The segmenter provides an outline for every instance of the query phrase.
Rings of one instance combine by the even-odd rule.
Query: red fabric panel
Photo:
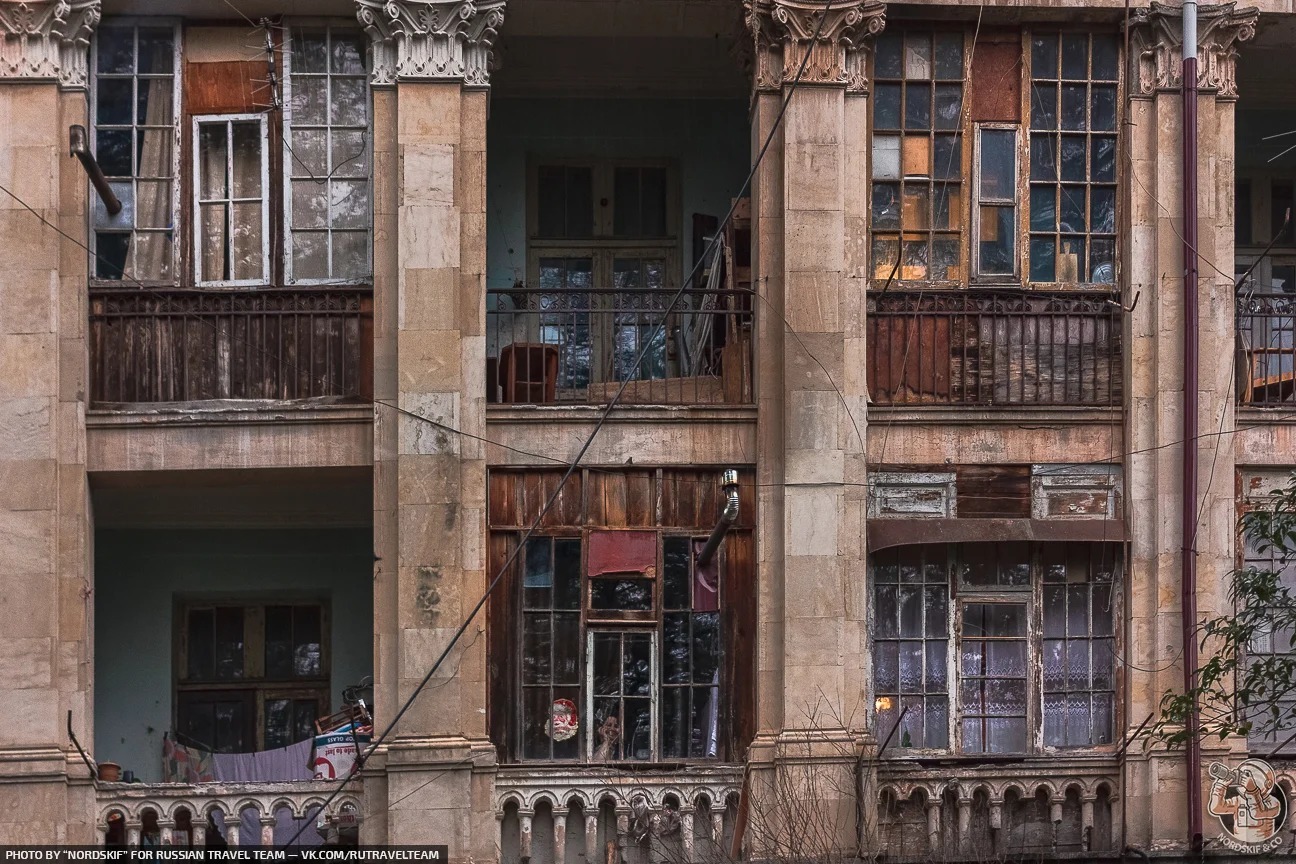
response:
[[[644,574],[655,578],[657,558],[657,533],[652,531],[625,531],[598,530],[589,532],[587,574],[592,577],[610,573],[633,573]]]
[[[694,574],[692,590],[692,607],[694,612],[711,612],[718,611],[718,590],[720,578],[719,568],[720,554],[713,555],[709,564],[705,568],[696,563],[697,554],[705,547],[706,540],[693,540],[692,549],[694,560]]]

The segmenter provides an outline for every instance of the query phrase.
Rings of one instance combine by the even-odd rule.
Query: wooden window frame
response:
[[[969,276],[970,235],[969,210],[970,174],[970,149],[966,144],[966,124],[971,56],[968,47],[971,31],[965,28],[936,26],[901,29],[897,34],[901,40],[901,73],[899,78],[876,78],[875,66],[870,65],[870,80],[900,87],[899,127],[883,129],[882,135],[896,138],[899,144],[899,170],[896,179],[879,178],[875,173],[872,142],[879,133],[872,119],[876,101],[870,98],[870,141],[867,184],[872,281],[875,286],[899,283],[909,286],[958,287],[967,284]],[[963,40],[963,75],[957,84],[960,88],[959,119],[953,128],[937,127],[935,90],[938,86],[951,84],[956,79],[936,77],[935,45],[938,36],[956,34]],[[932,115],[925,131],[930,168],[926,175],[910,174],[905,169],[904,141],[915,136],[906,126],[907,90],[911,83],[927,83],[932,89]],[[959,270],[957,278],[935,279],[904,279],[904,245],[909,235],[922,236],[928,245],[927,270],[930,275],[937,238],[958,237],[958,256],[953,269]],[[879,184],[896,184],[898,191],[897,205],[900,209],[899,229],[883,229],[884,238],[879,238],[873,228],[873,186]],[[923,33],[932,48],[930,77],[910,79],[905,68],[905,33]],[[906,187],[925,183],[927,191],[927,228],[906,227],[903,214]],[[959,191],[958,228],[936,229],[937,196],[952,187]],[[949,135],[957,143],[959,158],[957,170],[946,169],[953,177],[938,176],[935,143],[941,135]],[[882,262],[877,258],[878,242],[883,239],[896,242],[895,262]]]
[[[1019,258],[1025,284],[1036,288],[1113,290],[1120,284],[1122,189],[1120,163],[1124,134],[1121,116],[1125,100],[1125,69],[1122,44],[1116,40],[1116,79],[1094,78],[1094,38],[1104,32],[1098,28],[1055,27],[1024,27],[1020,58],[1023,65],[1023,134],[1019,188],[1023,205],[1020,216],[1021,242]],[[1081,130],[1065,130],[1061,124],[1060,109],[1057,130],[1036,130],[1032,123],[1032,98],[1037,82],[1076,83],[1078,79],[1037,78],[1032,43],[1039,31],[1058,35],[1060,39],[1067,35],[1082,34],[1087,38],[1085,63],[1089,69],[1086,76],[1085,125]],[[1053,180],[1033,181],[1030,177],[1030,141],[1035,134],[1056,136],[1059,140],[1072,136],[1085,138],[1085,180],[1062,180],[1060,164]],[[1066,237],[1084,237],[1085,257],[1077,268],[1077,280],[1060,280],[1055,270],[1053,281],[1030,281],[1030,239],[1051,237],[1057,245]],[[1096,233],[1099,241],[1112,241],[1112,278],[1106,282],[1082,279],[1081,275],[1089,271],[1095,236],[1091,203],[1094,188],[1111,188],[1113,196],[1113,231]],[[1061,188],[1082,187],[1085,191],[1085,232],[1065,232],[1061,230]],[[1054,228],[1051,232],[1034,230],[1030,226],[1030,195],[1036,185],[1058,189],[1054,201]],[[1115,129],[1095,131],[1093,127],[1093,90],[1095,85],[1115,88]],[[1115,169],[1111,181],[1093,180],[1093,142],[1108,136],[1113,140]],[[1055,269],[1059,250],[1054,246]]]
[[[974,760],[1057,755],[1111,754],[1119,745],[1123,708],[1119,695],[1123,691],[1119,659],[1123,644],[1121,636],[1122,592],[1127,573],[1123,554],[1113,548],[1111,592],[1113,702],[1112,741],[1094,745],[1054,746],[1045,744],[1043,716],[1044,701],[1043,654],[1044,608],[1043,604],[1044,570],[1041,542],[1029,543],[1030,584],[1018,586],[968,586],[961,578],[957,565],[962,561],[961,550],[973,544],[924,544],[930,548],[945,545],[949,592],[946,623],[947,651],[946,683],[948,690],[948,746],[944,748],[900,748],[898,728],[881,756],[892,759],[951,758]],[[962,609],[968,604],[1026,603],[1027,721],[1024,751],[1011,753],[964,750],[960,704],[962,627]],[[868,566],[869,625],[868,654],[872,659],[875,645],[872,599],[877,585],[875,560],[871,557]],[[893,731],[889,728],[877,728],[880,713],[874,672],[869,677],[868,691],[874,698],[870,709],[879,742],[886,741]],[[1092,580],[1094,555],[1103,551],[1104,543],[1076,543],[1089,549]]]
[[[1023,137],[1020,124],[986,122],[973,124],[974,134],[974,159],[970,195],[972,210],[971,218],[972,236],[969,252],[969,266],[974,284],[1002,284],[1006,279],[1016,283],[1021,280],[1023,251],[1022,242],[1023,209],[1020,197],[997,196],[984,196],[982,189],[983,136],[985,132],[1009,132],[1014,136],[1012,188],[1020,192],[1023,177],[1021,143]],[[1011,207],[1013,211],[1011,236],[1013,241],[1012,273],[982,273],[981,268],[980,244],[983,236],[982,207]]]
[[[195,115],[191,118],[192,138],[192,208],[191,212],[194,286],[201,288],[226,288],[265,287],[273,284],[270,250],[270,212],[272,205],[270,182],[270,152],[266,115],[262,113],[243,113],[239,114],[213,114]],[[223,125],[227,131],[227,164],[229,188],[227,197],[211,201],[223,201],[230,209],[228,224],[227,251],[233,260],[233,208],[235,203],[259,202],[261,222],[261,260],[262,274],[261,278],[208,280],[202,278],[202,250],[205,246],[201,214],[201,160],[199,156],[200,133],[203,126]],[[258,197],[237,199],[233,193],[233,129],[235,124],[256,123],[259,129],[261,193]]]
[[[896,253],[898,265],[891,278],[892,262],[878,263],[877,239],[904,236],[904,229],[875,232],[873,225],[873,170],[872,137],[878,133],[872,118],[874,100],[870,100],[870,149],[866,182],[870,260],[869,288],[878,291],[888,284],[906,288],[1024,288],[1034,290],[1091,290],[1110,291],[1120,284],[1122,251],[1126,242],[1119,231],[1124,210],[1121,194],[1127,183],[1121,178],[1120,159],[1125,147],[1125,131],[1120,120],[1127,78],[1123,45],[1117,39],[1117,77],[1111,81],[1092,78],[1093,37],[1115,35],[1107,28],[1023,24],[1020,28],[1021,61],[1017,71],[1022,85],[1020,109],[1017,122],[977,121],[967,109],[977,83],[971,79],[975,32],[974,28],[915,20],[894,23],[887,29],[902,36],[908,31],[931,35],[958,30],[964,37],[964,60],[963,111],[955,133],[961,147],[962,225],[958,280],[903,279],[903,241]],[[1091,179],[1090,149],[1086,148],[1085,244],[1087,258],[1092,237],[1088,189],[1092,186],[1114,186],[1116,206],[1114,235],[1098,234],[1098,239],[1113,241],[1112,281],[1106,282],[1078,280],[1033,281],[1030,276],[1029,257],[1032,232],[1030,226],[1030,143],[1031,139],[1032,39],[1039,33],[1083,34],[1089,37],[1087,62],[1089,66],[1088,85],[1114,86],[1116,95],[1116,130],[1094,132],[1088,128],[1091,104],[1086,104],[1086,139],[1112,134],[1115,138],[1116,179],[1111,183]],[[1017,128],[1017,157],[1014,274],[979,274],[979,153],[974,156],[981,128]],[[869,70],[870,80],[904,84],[905,79],[877,79],[872,57]],[[1259,195],[1253,194],[1253,207],[1259,206]],[[882,134],[905,134],[888,128]]]
[[[179,18],[169,17],[112,16],[102,21],[91,41],[88,64],[89,144],[97,152],[96,135],[98,128],[98,82],[103,74],[112,79],[130,78],[134,82],[133,93],[137,94],[139,75],[136,70],[128,76],[120,73],[98,73],[98,56],[103,29],[130,26],[134,35],[137,64],[139,28],[171,28],[173,41],[171,172],[171,206],[172,226],[170,230],[156,229],[146,233],[171,234],[171,279],[138,279],[134,278],[108,279],[97,276],[98,255],[95,219],[95,213],[104,206],[87,178],[86,183],[88,202],[86,219],[89,250],[89,284],[93,287],[120,287],[124,285],[142,285],[150,287],[176,287],[184,280],[183,258],[184,234],[182,227],[182,105],[183,69],[182,30]],[[136,190],[139,178],[133,174],[130,181],[134,200],[138,201]],[[136,94],[132,102],[132,112],[139,102]],[[132,137],[139,124],[131,123]],[[133,236],[136,232],[133,227],[130,232]]]
[[[290,19],[287,23],[282,98],[281,143],[282,155],[281,178],[282,265],[285,284],[306,286],[319,285],[361,286],[371,284],[373,279],[373,225],[374,199],[373,152],[373,109],[372,88],[368,85],[371,68],[371,52],[366,50],[362,56],[366,94],[365,107],[367,124],[363,127],[332,124],[332,82],[335,77],[354,77],[332,72],[330,67],[321,73],[298,73],[293,71],[291,57],[292,36],[299,31],[322,32],[326,41],[327,62],[331,63],[331,47],[335,32],[349,32],[364,37],[363,31],[356,27],[318,19]],[[328,223],[324,229],[311,229],[327,235],[328,241],[326,249],[328,277],[320,278],[296,278],[293,274],[293,245],[292,208],[293,172],[296,156],[292,149],[291,140],[294,127],[292,109],[292,85],[294,74],[326,78],[326,124],[307,127],[326,132],[326,159],[332,163],[332,133],[335,128],[351,131],[363,130],[364,152],[352,158],[364,157],[364,176],[368,192],[368,216],[365,230],[366,270],[360,278],[343,279],[333,276],[332,248],[334,232],[361,234],[360,229],[335,229],[332,224],[332,206],[330,194]],[[332,168],[326,181],[326,185],[337,168]]]
[[[681,762],[714,763],[720,761],[721,746],[715,756],[663,757],[661,706],[664,685],[661,679],[664,665],[661,655],[665,642],[663,582],[666,539],[676,537],[699,542],[706,538],[697,531],[657,526],[611,528],[591,526],[576,530],[549,530],[531,535],[530,539],[573,540],[580,541],[580,610],[556,610],[560,612],[578,611],[581,631],[579,665],[581,728],[578,734],[582,748],[574,760],[526,757],[525,699],[519,698],[508,714],[507,730],[517,762],[528,765],[543,764],[602,765],[628,764],[639,765]],[[651,633],[651,687],[652,755],[650,761],[627,759],[599,763],[592,758],[597,742],[593,722],[592,649],[594,633]],[[652,583],[653,611],[607,615],[591,609],[590,590],[596,580],[619,577],[625,574],[610,573],[593,576],[588,574],[589,535],[597,531],[651,532],[656,535],[656,573],[650,577]],[[724,741],[731,682],[727,681],[725,658],[731,648],[723,617],[726,592],[724,573],[724,548],[717,553],[716,573],[720,574],[717,596],[719,639],[716,727],[717,741]],[[512,685],[520,696],[528,690],[546,687],[551,691],[571,685],[547,684],[528,684],[524,679],[525,641],[517,638],[511,648],[513,655]],[[524,605],[525,549],[517,557],[514,564],[515,625],[521,633],[526,611],[543,612]],[[515,535],[514,543],[522,534],[506,531]],[[700,686],[691,682],[680,687]]]
[[[318,717],[326,717],[330,710],[332,679],[331,624],[330,604],[324,598],[284,597],[250,600],[232,599],[177,598],[173,605],[173,628],[172,727],[179,730],[181,705],[186,693],[247,693],[253,704],[253,737],[259,751],[265,749],[266,702],[281,699],[304,699],[314,697],[318,705]],[[320,676],[296,679],[268,679],[264,673],[265,647],[265,609],[275,606],[308,606],[318,608],[320,615]],[[192,611],[218,608],[242,608],[244,625],[243,677],[192,681],[188,678],[189,640],[189,616]]]

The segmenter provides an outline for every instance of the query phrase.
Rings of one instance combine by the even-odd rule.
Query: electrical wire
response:
[[[510,570],[519,553],[557,500],[566,484],[620,400],[630,382],[628,377],[622,382],[612,398],[603,409],[598,420],[531,525],[521,537],[464,620],[451,636],[445,647],[381,734],[371,744],[365,757],[377,751],[411,707],[471,623],[484,607],[494,590]],[[639,367],[671,312],[681,299],[720,240],[720,232],[732,217],[774,140],[791,100],[797,89],[835,0],[826,0],[814,33],[807,46],[793,81],[787,86],[784,98],[766,139],[743,183],[704,253],[698,259],[636,355],[632,369]],[[320,806],[323,811],[339,796],[354,775],[347,775]],[[304,831],[304,824],[289,841],[289,846]]]

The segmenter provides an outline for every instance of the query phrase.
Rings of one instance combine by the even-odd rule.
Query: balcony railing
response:
[[[621,402],[629,404],[748,404],[752,402],[751,369],[752,314],[749,293],[735,290],[688,291],[667,315],[675,289],[565,289],[557,291],[522,289],[491,295],[487,315],[487,401],[509,404],[607,403],[627,380]]]
[[[200,290],[118,288],[90,290],[90,395],[93,404],[180,402],[223,399],[258,400],[367,399],[372,393],[372,295],[368,289],[302,289]]]
[[[1114,851],[1116,838],[1120,837],[1118,797],[1120,770],[1116,758],[1058,758],[962,767],[920,767],[912,761],[881,760],[878,772],[878,847],[888,861],[970,860],[974,861],[1073,858],[1092,860],[1091,856]]]
[[[1240,404],[1257,406],[1290,405],[1296,401],[1296,295],[1285,293],[1247,293],[1239,295],[1236,301],[1238,396]]]
[[[1094,292],[995,292],[971,290],[893,291],[872,293],[867,300],[867,380],[871,401],[878,405],[1051,406],[1120,406],[1122,397],[1121,308],[1114,295]]]
[[[363,813],[363,780],[356,779],[329,805],[328,814],[321,814],[322,805],[337,788],[336,781],[182,784],[100,783],[97,788],[96,823],[103,842],[124,842],[132,847],[144,843],[202,847],[206,839],[209,812],[213,823],[230,847],[284,845],[305,822],[296,845],[318,845],[323,839],[315,825],[325,819],[337,823],[338,813]],[[113,839],[110,827],[114,815],[124,823],[122,833]]]
[[[610,842],[620,849],[652,848],[655,854],[646,860],[693,864],[733,861],[729,854],[743,775],[741,765],[692,766],[686,771],[623,771],[595,768],[555,770],[504,768],[498,774],[495,793],[501,864],[547,861],[556,864],[574,864],[610,860],[605,850]],[[621,860],[640,860],[630,855]]]

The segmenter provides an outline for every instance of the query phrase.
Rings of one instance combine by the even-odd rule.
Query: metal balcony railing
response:
[[[90,387],[92,404],[181,402],[222,399],[289,400],[328,398],[366,400],[372,394],[372,295],[368,289],[282,289],[216,290],[95,288],[90,291]]]
[[[893,291],[872,293],[867,300],[867,379],[871,403],[879,405],[1044,406],[1120,406],[1122,397],[1121,307],[1113,294],[1098,292],[1000,292],[971,290]]]
[[[667,314],[675,289],[520,289],[491,294],[487,314],[487,401],[509,404],[607,403],[627,380],[621,402],[629,404],[748,404],[752,402],[751,366],[752,312],[749,292],[734,290],[689,290]]]
[[[1238,397],[1240,404],[1257,406],[1290,405],[1296,401],[1296,293],[1248,293],[1238,295],[1236,302]]]

